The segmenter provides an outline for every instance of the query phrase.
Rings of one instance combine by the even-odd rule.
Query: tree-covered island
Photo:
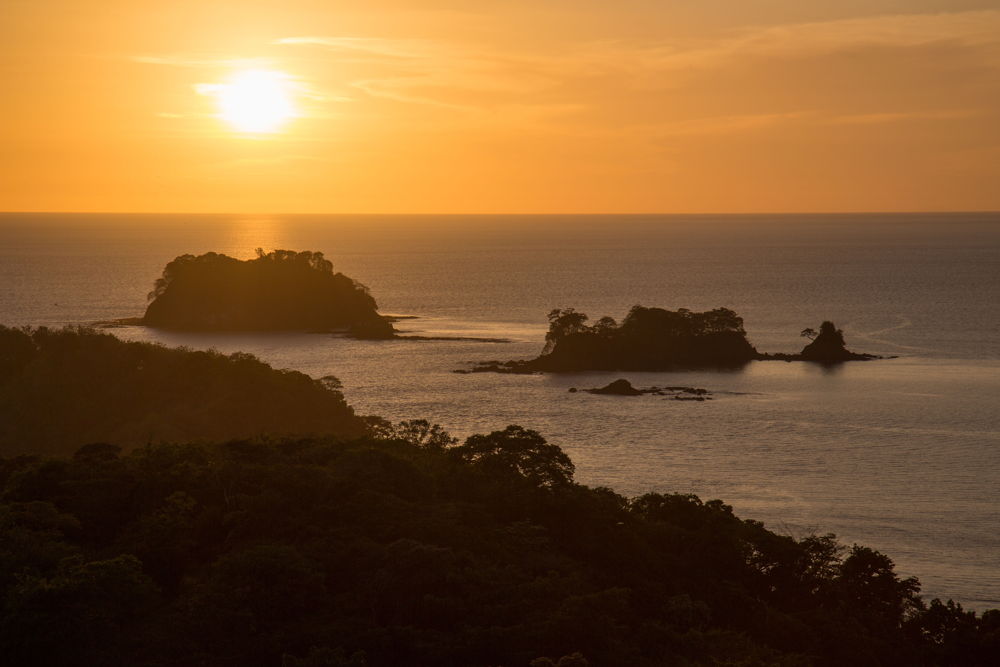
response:
[[[762,354],[748,341],[742,318],[729,308],[719,308],[703,312],[697,312],[682,308],[675,311],[660,308],[635,305],[620,323],[606,315],[590,325],[588,315],[571,308],[551,310],[548,317],[549,327],[541,355],[531,360],[494,361],[480,362],[468,370],[455,371],[461,373],[478,372],[523,373],[590,371],[664,371],[716,367],[737,367],[756,360],[814,361],[824,363],[876,359],[874,355],[852,353],[846,349],[842,332],[829,322],[823,322],[819,333],[804,329],[803,335],[811,334],[815,339],[798,354]]]
[[[339,272],[334,273],[332,263],[320,252],[277,250],[267,253],[258,248],[256,259],[241,260],[213,252],[200,255],[182,255],[167,264],[149,296],[150,302],[141,321],[145,326],[182,331],[341,331],[360,338],[393,338],[394,330],[390,322],[378,313],[376,302],[365,286]]]

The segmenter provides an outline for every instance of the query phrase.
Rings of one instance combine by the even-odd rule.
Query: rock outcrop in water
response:
[[[633,396],[638,396],[644,393],[642,390],[636,389],[627,379],[620,379],[614,381],[603,387],[584,390],[589,393],[604,395]]]
[[[747,339],[742,318],[728,308],[719,308],[705,312],[695,312],[685,309],[673,311],[636,305],[620,324],[610,317],[603,317],[591,326],[587,324],[588,316],[573,309],[552,310],[549,315],[550,326],[542,353],[535,359],[480,362],[470,369],[455,371],[460,373],[491,372],[520,374],[606,370],[655,372],[699,368],[734,368],[755,360],[810,361],[824,363],[878,359],[875,355],[853,353],[846,349],[842,332],[830,322],[824,322],[818,333],[812,332],[815,339],[798,354],[760,354]]]
[[[876,358],[872,355],[854,353],[846,349],[843,333],[831,321],[824,321],[821,325],[820,329],[811,342],[805,346],[800,354],[803,360],[830,363],[855,360],[865,360]]]
[[[377,304],[364,286],[339,272],[335,273],[331,263],[319,252],[278,250],[268,253],[258,249],[256,258],[244,261],[213,252],[197,256],[188,254],[176,258],[165,267],[162,278],[157,280],[142,322],[146,326],[183,331],[343,331],[358,338],[379,339],[392,338],[395,332],[391,324],[377,312]]]
[[[823,321],[818,332],[810,328],[804,329],[801,333],[802,337],[810,338],[811,342],[805,346],[799,354],[761,354],[759,360],[803,361],[808,361],[828,365],[833,365],[848,361],[865,361],[886,358],[876,355],[853,352],[847,349],[842,330],[838,329],[831,321]]]
[[[710,391],[700,388],[677,386],[636,388],[627,379],[618,379],[603,387],[587,389],[582,390],[587,393],[599,395],[625,396],[629,397],[645,395],[667,396],[677,400],[699,401],[712,400],[708,395]],[[570,388],[570,393],[576,393],[581,390]]]

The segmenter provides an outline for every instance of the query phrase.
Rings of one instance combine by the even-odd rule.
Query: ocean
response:
[[[177,334],[130,327],[109,330],[122,338],[255,354],[275,366],[341,378],[348,401],[362,414],[435,420],[459,437],[516,423],[537,430],[572,456],[578,481],[633,496],[650,491],[691,493],[724,500],[740,515],[796,537],[833,531],[844,543],[869,545],[893,557],[899,573],[920,577],[926,597],[952,598],[973,610],[1000,605],[1000,214],[940,214],[589,216],[375,216],[0,214],[0,323],[12,325],[78,324],[141,315],[154,280],[176,255],[214,251],[248,259],[256,248],[323,251],[337,269],[369,286],[383,313],[410,316],[396,327],[418,335],[506,338],[506,343],[447,340],[354,341],[326,334]],[[801,362],[754,362],[739,371],[541,375],[455,374],[475,361],[531,358],[541,350],[549,310],[560,307],[621,319],[633,304],[699,310],[728,306],[744,317],[749,339],[762,352],[797,352],[805,342],[798,332],[828,319],[844,330],[849,349],[897,358],[825,368]],[[569,387],[598,387],[623,376],[637,386],[690,385],[713,391],[712,402],[678,402],[655,396],[617,397],[568,392]]]

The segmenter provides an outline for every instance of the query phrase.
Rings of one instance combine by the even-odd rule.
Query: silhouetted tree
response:
[[[558,341],[572,334],[589,330],[585,323],[588,319],[587,315],[576,311],[572,308],[554,309],[548,314],[549,328],[545,338],[546,342],[545,349],[550,351]]]
[[[457,444],[458,440],[454,438],[438,424],[433,424],[426,420],[422,419],[400,421],[395,425],[385,419],[375,416],[369,416],[364,418],[370,434],[381,439],[398,439],[417,446],[441,449]]]
[[[512,424],[502,431],[495,431],[487,435],[475,435],[468,438],[464,444],[451,450],[454,456],[487,472],[512,473],[519,475],[538,487],[554,487],[570,484],[576,467],[557,445],[549,444],[538,432]]]

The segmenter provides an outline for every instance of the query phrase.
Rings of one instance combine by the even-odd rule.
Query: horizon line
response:
[[[291,212],[205,211],[119,211],[97,210],[0,210],[0,215],[141,215],[252,216],[354,216],[377,217],[402,216],[413,217],[528,217],[631,216],[782,216],[805,215],[932,215],[975,214],[1000,214],[1000,209],[968,209],[896,210],[843,210],[811,211],[805,210],[742,212],[709,211],[639,212],[454,212],[447,213],[439,212],[410,213],[402,212]]]

